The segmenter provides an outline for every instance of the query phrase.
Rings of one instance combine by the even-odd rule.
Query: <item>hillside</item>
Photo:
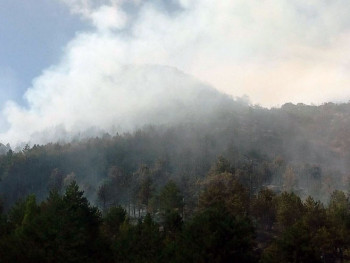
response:
[[[170,125],[161,125],[145,126],[134,132],[119,134],[105,134],[99,137],[86,139],[75,138],[71,143],[51,143],[44,145],[27,146],[19,152],[9,151],[0,157],[0,169],[1,177],[0,188],[4,201],[9,205],[30,193],[35,193],[40,198],[45,197],[56,173],[60,174],[62,181],[69,176],[74,177],[85,191],[92,202],[96,202],[98,188],[111,178],[116,170],[126,178],[137,177],[143,167],[147,167],[152,175],[156,189],[162,186],[166,180],[170,178],[184,185],[182,190],[188,191],[186,184],[205,177],[213,163],[222,155],[232,164],[232,170],[245,185],[252,184],[252,191],[257,191],[264,185],[272,185],[278,189],[295,188],[303,196],[310,194],[323,200],[335,189],[347,190],[350,171],[350,142],[348,137],[350,126],[350,104],[337,104],[329,103],[319,106],[285,104],[280,108],[267,109],[259,107],[252,107],[239,101],[231,100],[230,103],[223,104],[201,118],[177,122]],[[292,181],[286,179],[287,171],[292,172]]]

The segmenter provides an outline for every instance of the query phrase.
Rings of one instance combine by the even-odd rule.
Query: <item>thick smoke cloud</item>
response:
[[[200,93],[213,92],[187,75],[179,72],[176,68],[220,90],[235,96],[249,95],[253,103],[269,106],[279,105],[287,101],[311,103],[320,103],[331,100],[347,100],[350,96],[350,78],[348,62],[350,55],[348,48],[350,40],[348,15],[350,10],[350,2],[344,0],[334,1],[311,1],[287,0],[247,1],[179,0],[172,3],[178,7],[171,12],[160,5],[160,1],[84,0],[59,0],[69,7],[73,14],[79,15],[94,27],[91,31],[77,33],[76,37],[66,46],[60,63],[45,70],[35,79],[25,95],[29,107],[23,108],[9,101],[2,113],[11,127],[7,132],[0,134],[0,141],[14,143],[21,141],[44,142],[61,133],[76,133],[92,126],[108,130],[113,123],[117,129],[126,129],[152,122],[164,123],[183,118],[189,113],[178,113],[176,105],[182,104],[189,110]],[[217,94],[218,101],[222,98]]]

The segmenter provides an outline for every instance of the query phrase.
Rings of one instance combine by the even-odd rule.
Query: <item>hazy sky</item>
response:
[[[96,88],[109,87],[103,94],[113,96],[117,101],[121,91],[115,78],[120,74],[120,68],[126,65],[153,65],[173,67],[232,96],[248,95],[252,102],[267,106],[279,106],[286,102],[298,102],[319,104],[327,101],[346,102],[350,99],[350,2],[346,0],[230,0],[224,1],[204,0],[50,0],[0,0],[0,131],[7,135],[0,138],[9,138],[9,132],[22,134],[23,126],[32,128],[31,133],[49,126],[66,125],[64,118],[56,116],[53,112],[62,112],[73,115],[76,108],[84,108],[83,102],[92,101],[96,107],[89,107],[83,116],[106,106],[103,99],[96,100]],[[165,81],[159,78],[159,86]],[[130,81],[135,76],[129,73]]]

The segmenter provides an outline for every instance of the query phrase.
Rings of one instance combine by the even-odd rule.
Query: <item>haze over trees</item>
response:
[[[168,125],[149,125],[129,133],[104,135],[99,137],[74,140],[68,143],[51,143],[43,145],[26,145],[20,151],[1,144],[0,167],[1,218],[0,231],[0,257],[10,262],[14,259],[21,262],[82,262],[166,262],[227,262],[234,259],[243,262],[332,262],[349,258],[349,232],[349,143],[346,132],[350,127],[349,118],[350,104],[327,104],[316,106],[286,104],[279,109],[268,109],[250,106],[240,101],[231,101],[212,112],[205,121],[201,118]]]
[[[16,203],[6,211],[1,206],[0,227],[0,257],[5,262],[185,262],[342,262],[349,259],[349,211],[350,201],[344,192],[337,190],[333,192],[327,206],[309,196],[304,200],[291,191],[278,194],[264,187],[254,194],[241,184],[237,175],[227,170],[232,164],[220,157],[207,175],[197,183],[197,197],[196,204],[192,206],[186,203],[185,192],[171,179],[157,191],[153,189],[150,193],[156,200],[146,214],[136,216],[126,208],[116,204],[98,208],[90,203],[75,181],[68,184],[62,192],[54,187],[43,201],[38,201],[35,195],[30,195]]]
[[[350,0],[329,1],[273,0],[263,1],[163,0],[0,0],[0,262],[79,262],[110,262],[287,263],[350,263],[350,138],[350,82]]]

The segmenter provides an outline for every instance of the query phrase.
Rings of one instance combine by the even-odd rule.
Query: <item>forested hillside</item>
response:
[[[312,106],[287,104],[278,109],[266,109],[259,107],[251,107],[241,102],[234,101],[230,104],[226,104],[207,116],[207,121],[202,119],[178,123],[171,126],[146,126],[132,133],[118,134],[105,134],[100,137],[73,141],[69,143],[56,143],[28,146],[19,151],[12,151],[6,145],[1,146],[0,167],[0,190],[6,206],[34,192],[40,200],[45,197],[52,185],[58,185],[60,189],[71,180],[76,180],[93,203],[98,202],[98,192],[101,187],[114,193],[108,202],[124,205],[134,199],[142,178],[150,177],[155,193],[169,178],[179,183],[182,191],[188,192],[197,181],[205,177],[213,163],[221,156],[228,160],[232,165],[231,172],[236,175],[243,184],[250,187],[252,193],[256,192],[263,186],[269,186],[282,190],[295,190],[303,197],[310,195],[325,202],[334,189],[348,190],[350,165],[350,142],[348,136],[350,128],[350,104],[336,104],[330,103],[319,106]]]
[[[267,262],[345,262],[350,259],[349,242],[350,199],[341,191],[334,191],[327,206],[309,197],[303,201],[293,192],[274,193],[271,189],[262,188],[253,196],[248,188],[242,185],[227,160],[220,158],[211,168],[207,176],[198,182],[196,203],[190,206],[184,193],[174,181],[169,180],[158,191],[154,191],[151,177],[143,177],[137,197],[139,201],[138,210],[143,204],[147,209],[147,213],[138,216],[128,208],[107,204],[105,192],[100,189],[99,196],[103,202],[101,210],[91,205],[75,181],[70,182],[62,193],[59,184],[53,187],[45,200],[39,203],[34,194],[30,195],[23,200],[16,202],[7,213],[0,209],[0,255],[2,262]]]
[[[220,262],[240,258],[239,262],[326,262],[332,262],[348,257],[349,210],[350,170],[349,140],[350,118],[350,104],[327,104],[316,106],[286,104],[280,108],[267,109],[256,106],[252,107],[240,101],[233,101],[223,105],[203,118],[179,122],[173,125],[146,126],[133,132],[120,134],[105,134],[95,138],[76,139],[68,143],[52,143],[44,145],[27,145],[21,150],[12,150],[9,145],[1,145],[0,166],[1,179],[0,184],[2,218],[0,248],[1,257],[11,260],[20,248],[22,257],[17,258],[23,262],[49,262],[53,258],[70,258],[74,262],[90,261],[123,262],[144,262],[145,257],[151,262]]]
[[[350,263],[350,1],[233,0],[0,0],[0,263],[106,263]]]

